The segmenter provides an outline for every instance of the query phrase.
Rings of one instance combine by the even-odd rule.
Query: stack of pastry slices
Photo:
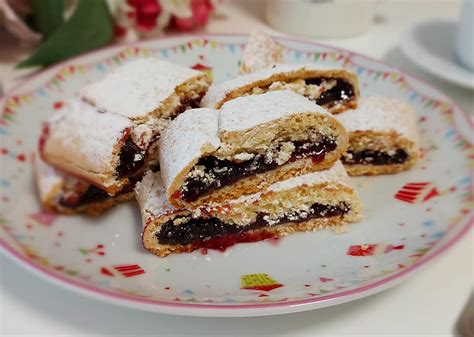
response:
[[[98,215],[111,206],[135,197],[140,207],[143,225],[142,240],[146,249],[161,257],[202,248],[223,250],[235,243],[256,241],[325,228],[332,228],[337,232],[344,231],[347,224],[360,220],[362,204],[347,175],[370,175],[396,172],[410,168],[419,157],[415,124],[411,107],[395,99],[380,97],[360,98],[357,76],[345,69],[325,68],[315,65],[282,65],[281,47],[269,38],[259,33],[252,35],[242,61],[241,75],[228,81],[210,86],[210,79],[203,73],[156,59],[141,59],[127,63],[97,82],[85,86],[45,125],[35,166],[41,201],[48,210],[68,214],[83,213]]]

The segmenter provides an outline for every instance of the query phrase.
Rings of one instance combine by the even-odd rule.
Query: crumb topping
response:
[[[298,79],[290,82],[284,81],[279,81],[273,82],[270,86],[266,87],[254,87],[248,92],[242,95],[243,96],[255,95],[273,91],[282,90],[290,90],[298,94],[306,97],[311,100],[315,100],[319,98],[323,92],[327,91],[335,87],[338,81],[334,79],[322,80],[319,85],[315,84],[307,84],[304,79]],[[345,97],[346,100],[349,97]]]

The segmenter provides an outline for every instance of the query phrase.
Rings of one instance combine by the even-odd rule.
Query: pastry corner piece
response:
[[[349,133],[349,146],[347,151],[341,159],[348,173],[352,176],[390,174],[400,172],[408,169],[415,165],[420,156],[418,131],[417,133],[415,112],[409,104],[394,98],[375,96],[361,98],[358,108],[344,112],[336,117],[345,127]]]
[[[133,124],[129,119],[119,115],[103,113],[99,112],[96,107],[90,105],[76,98],[71,98],[65,105],[46,125],[40,140],[40,155],[48,163],[68,173],[98,186],[111,195],[117,194],[130,183],[130,177],[144,165],[145,148],[142,149],[135,145],[139,141],[133,141]]]
[[[193,211],[174,208],[167,200],[163,183],[159,174],[148,172],[135,189],[136,197],[140,206],[143,224],[142,241],[145,248],[160,257],[164,257],[172,253],[190,252],[201,248],[223,250],[232,245],[245,242],[253,242],[285,236],[297,232],[307,232],[331,227],[336,232],[346,231],[346,224],[360,221],[362,205],[357,194],[348,182],[348,177],[341,163],[337,162],[333,167],[327,170],[292,178],[272,185],[263,191],[220,204],[204,206]]]
[[[243,96],[256,95],[272,91],[285,90],[291,90],[305,97],[334,114],[350,109],[356,108],[359,95],[359,86],[357,76],[348,70],[340,68],[329,68],[311,64],[281,64],[273,67],[237,77],[233,79],[211,86],[201,102],[202,107],[214,108],[218,109],[227,101]]]
[[[276,42],[269,36],[261,31],[255,29],[249,37],[248,42],[243,54],[239,71],[242,74],[246,74],[262,70],[283,62],[283,47]]]
[[[224,104],[219,112],[208,109],[201,109],[201,114],[190,109],[172,122],[164,134],[160,146],[160,165],[168,199],[175,207],[192,208],[205,204],[220,202],[256,192],[275,182],[299,175],[329,168],[337,161],[346,150],[348,138],[345,129],[332,115],[305,98],[290,91],[277,91],[259,95],[238,98]]]
[[[127,62],[97,82],[85,86],[79,91],[79,95],[86,101],[96,106],[100,111],[117,114],[137,122],[149,122],[157,118],[172,118],[187,109],[198,107],[212,80],[205,73],[155,58],[142,58]]]
[[[85,181],[79,179],[63,172],[44,162],[38,154],[33,157],[35,179],[39,197],[44,209],[51,212],[69,215],[83,213],[93,216],[97,216],[101,214],[107,209],[117,204],[134,199],[133,190],[125,190],[113,197],[109,196],[106,192]]]

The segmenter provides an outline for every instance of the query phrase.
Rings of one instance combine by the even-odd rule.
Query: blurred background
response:
[[[474,103],[472,92],[474,85],[473,21],[474,1],[470,0],[256,0],[0,0],[0,67],[1,89],[5,92],[39,70],[81,53],[113,44],[124,43],[176,34],[208,32],[213,33],[247,33],[257,29],[276,35],[297,36],[344,48],[386,61],[409,73],[423,78],[444,91],[460,104],[465,110],[472,111]]]

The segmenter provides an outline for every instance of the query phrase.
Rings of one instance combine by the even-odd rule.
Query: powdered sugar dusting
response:
[[[140,59],[129,62],[114,71],[101,80],[92,84],[86,86],[79,91],[81,97],[98,107],[100,111],[105,111],[126,117],[131,118],[144,116],[160,107],[163,101],[167,98],[174,92],[176,87],[182,84],[186,81],[196,76],[201,75],[201,73],[186,67],[175,64],[154,58]]]
[[[253,31],[250,36],[245,50],[243,54],[240,70],[240,73],[244,74],[262,70],[283,62],[283,48],[272,39],[271,37],[260,31]]]
[[[135,187],[135,193],[138,204],[139,204],[143,219],[147,219],[149,215],[155,216],[157,217],[175,210],[173,206],[169,204],[166,198],[165,189],[159,172],[148,171],[140,182],[137,183]]]
[[[220,147],[220,140],[218,136],[218,111],[203,108],[187,110],[170,123],[169,128],[164,132],[160,141],[160,167],[164,184],[168,188],[176,176],[180,172],[188,165],[200,157],[203,151],[211,152]]]
[[[326,110],[306,98],[288,90],[281,90],[263,94],[240,97],[226,102],[222,107],[219,116],[219,132],[242,130],[248,129],[261,124],[299,113],[313,113],[331,116]]]
[[[64,108],[59,112],[60,116],[54,116],[49,125],[50,134],[46,142],[45,149],[51,143],[55,143],[62,144],[61,149],[67,149],[68,152],[62,154],[63,157],[70,156],[74,151],[74,157],[81,160],[79,164],[83,167],[92,169],[97,172],[104,172],[107,168],[113,153],[114,147],[122,137],[125,130],[132,127],[131,121],[124,117],[112,114],[101,113],[94,107],[78,99],[74,98],[67,102]]]
[[[275,192],[286,190],[297,187],[305,185],[312,186],[322,184],[337,183],[344,184],[349,186],[349,178],[345,169],[340,161],[338,161],[329,169],[315,172],[281,181],[271,185],[267,190]]]
[[[62,186],[64,182],[64,176],[58,170],[44,162],[39,155],[35,155],[34,160],[34,164],[35,176],[41,200],[45,200],[51,192],[57,188]]]
[[[340,121],[349,132],[362,131],[375,131],[388,132],[395,131],[413,142],[417,143],[418,136],[414,111],[412,107],[406,103],[397,99],[378,96],[362,97],[358,104],[358,108],[353,110],[347,110],[346,112],[336,115],[335,118]]]
[[[329,70],[334,69],[323,66],[312,64],[281,64],[271,68],[266,69],[249,74],[237,77],[219,84],[211,86],[201,102],[201,107],[215,107],[216,104],[225,99],[228,93],[237,89],[251,84],[257,81],[264,80],[276,74],[280,74],[285,77],[290,75],[294,72],[298,71],[325,70]]]

